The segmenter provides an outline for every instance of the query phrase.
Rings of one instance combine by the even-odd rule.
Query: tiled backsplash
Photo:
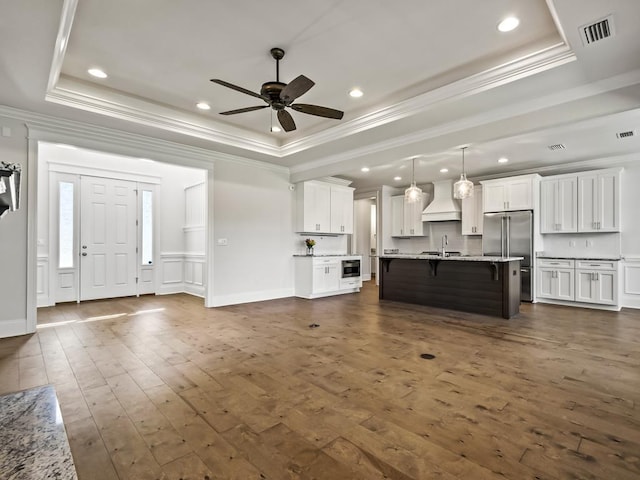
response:
[[[559,234],[543,235],[543,249],[536,246],[536,250],[544,250],[545,255],[555,255],[563,257],[592,257],[596,256],[613,257],[620,256],[621,250],[621,242],[619,233],[581,233],[579,234]]]

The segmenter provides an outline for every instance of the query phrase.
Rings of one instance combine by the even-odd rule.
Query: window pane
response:
[[[153,199],[152,192],[143,190],[142,195],[142,258],[141,260],[143,265],[151,265],[153,262],[153,222],[152,218],[153,208]]]
[[[74,183],[60,182],[59,187],[59,268],[74,268],[73,250],[74,232]]]

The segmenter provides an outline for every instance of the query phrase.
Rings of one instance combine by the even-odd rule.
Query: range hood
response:
[[[434,188],[434,200],[426,207],[422,213],[422,222],[447,221],[457,221],[461,220],[461,207],[459,201],[453,198],[453,180],[445,180],[441,181],[433,182]]]

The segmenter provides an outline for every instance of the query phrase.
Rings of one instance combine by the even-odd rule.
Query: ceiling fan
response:
[[[278,120],[285,132],[295,131],[296,126],[292,116],[285,108],[289,107],[294,110],[302,113],[339,120],[343,118],[344,112],[331,108],[309,104],[293,103],[298,97],[300,97],[316,84],[302,74],[287,84],[279,81],[279,61],[286,55],[282,48],[273,48],[269,51],[276,62],[276,81],[265,82],[262,86],[259,94],[244,88],[219,79],[210,79],[215,83],[263,100],[267,104],[221,112],[221,115],[230,115],[248,112],[270,107],[276,111]]]

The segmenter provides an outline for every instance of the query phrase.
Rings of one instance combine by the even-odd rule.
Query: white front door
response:
[[[81,199],[80,266],[80,300],[128,296],[136,295],[137,240],[136,233],[136,182],[95,177],[83,176],[81,180]]]

